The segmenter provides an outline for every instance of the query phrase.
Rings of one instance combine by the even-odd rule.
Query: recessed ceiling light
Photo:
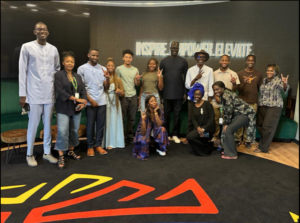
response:
[[[35,11],[35,12],[39,10],[35,9],[31,9],[31,11]]]
[[[10,6],[10,8],[15,9],[19,7],[14,6]]]
[[[82,14],[89,16],[90,14],[91,13],[85,12]]]
[[[26,4],[26,6],[31,7],[36,7],[36,5],[34,4]]]
[[[68,10],[62,9],[58,9],[58,11],[62,12],[66,12]]]

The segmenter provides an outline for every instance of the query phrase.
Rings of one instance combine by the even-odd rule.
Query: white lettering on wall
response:
[[[253,43],[233,43],[215,42],[217,43],[209,42],[196,43],[194,42],[190,42],[188,43],[180,43],[178,55],[183,56],[193,56],[195,52],[199,52],[201,50],[205,50],[210,56],[214,57],[214,56],[218,57],[226,54],[232,57],[245,57],[252,53],[252,49]],[[165,56],[170,55],[170,43],[145,42],[136,42],[136,56]]]

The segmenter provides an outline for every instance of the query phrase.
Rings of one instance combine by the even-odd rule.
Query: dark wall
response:
[[[293,89],[291,94],[296,96],[299,71],[299,2],[280,1],[266,2],[246,1],[248,2],[230,2],[192,6],[177,7],[145,8],[110,7],[93,7],[91,10],[90,28],[91,46],[100,49],[100,55],[99,63],[105,64],[107,57],[113,57],[118,65],[122,64],[122,50],[129,48],[135,52],[135,44],[137,41],[150,42],[170,42],[174,40],[181,42],[194,42],[198,43],[209,40],[215,42],[221,41],[226,42],[249,42],[253,43],[252,51],[257,57],[256,69],[260,70],[265,74],[267,64],[271,63],[275,63],[279,65],[283,74],[290,76],[289,83]],[[150,56],[135,56],[132,64],[142,72],[145,68]],[[230,68],[235,71],[244,69],[245,58],[232,58]],[[213,57],[205,64],[216,70],[219,66],[217,57]],[[186,57],[189,67],[195,65],[195,60],[191,57]],[[159,61],[164,57],[155,56]]]
[[[34,25],[38,22],[44,22],[47,26],[50,33],[47,42],[48,42],[57,47],[60,54],[64,51],[73,51],[75,54],[75,71],[77,67],[85,63],[88,59],[86,55],[90,44],[90,34],[89,27],[90,25],[89,18],[63,15],[59,16],[51,16],[40,13],[25,12],[8,10],[1,10],[1,78],[18,78],[18,63],[19,55],[22,44],[36,39],[36,37],[33,33]]]

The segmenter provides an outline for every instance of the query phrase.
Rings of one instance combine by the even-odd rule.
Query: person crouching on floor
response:
[[[167,146],[170,144],[168,139],[168,135],[166,130],[163,126],[165,122],[163,110],[159,108],[158,104],[154,95],[150,95],[146,97],[145,102],[146,111],[141,113],[141,117],[137,129],[134,140],[133,157],[137,158],[141,160],[146,160],[149,156],[149,148],[151,143],[153,143],[155,147],[157,152],[162,156],[166,156]]]

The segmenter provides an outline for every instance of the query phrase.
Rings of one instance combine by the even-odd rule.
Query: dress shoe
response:
[[[108,154],[107,153],[103,148],[99,146],[99,147],[94,148],[102,155]]]
[[[87,156],[95,156],[94,149],[95,148],[88,148],[87,152]]]

